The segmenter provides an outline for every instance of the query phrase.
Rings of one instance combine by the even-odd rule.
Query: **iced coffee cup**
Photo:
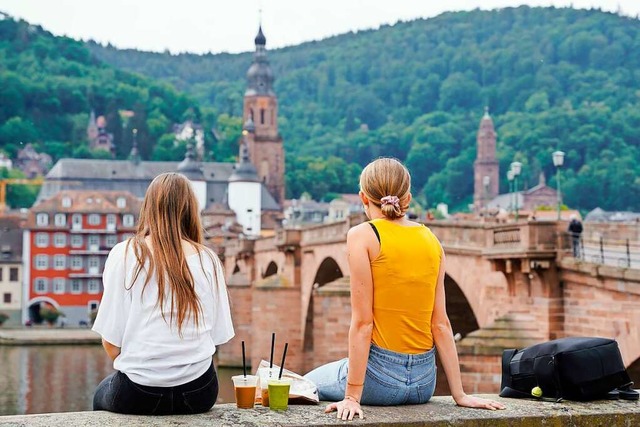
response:
[[[250,409],[254,407],[257,383],[259,379],[259,376],[247,375],[248,376],[241,375],[232,377],[235,393],[237,408],[246,409]]]
[[[270,410],[278,410],[283,411],[288,409],[288,401],[290,388],[292,381],[290,378],[285,378],[277,379],[276,378],[268,380],[269,406]]]
[[[268,407],[269,405],[268,380],[273,378],[277,378],[279,372],[277,368],[270,368],[264,367],[258,369],[258,375],[260,378],[261,395],[262,407]]]

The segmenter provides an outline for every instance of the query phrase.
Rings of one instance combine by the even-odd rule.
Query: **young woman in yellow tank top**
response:
[[[360,197],[370,221],[353,227],[347,234],[347,247],[349,259],[352,315],[349,333],[349,357],[317,368],[305,376],[316,383],[321,400],[336,401],[325,408],[326,412],[337,411],[337,418],[352,420],[355,415],[363,416],[361,405],[393,405],[426,403],[433,395],[436,379],[435,352],[437,348],[455,403],[460,406],[489,409],[505,409],[501,403],[465,394],[462,387],[458,359],[451,326],[446,312],[444,291],[445,255],[438,240],[427,227],[407,219],[405,214],[411,201],[409,172],[397,159],[381,158],[366,166],[360,177]]]

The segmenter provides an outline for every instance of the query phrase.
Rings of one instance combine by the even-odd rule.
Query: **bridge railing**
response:
[[[427,224],[447,249],[466,250],[476,250],[487,254],[529,252],[555,252],[557,241],[557,223],[540,221],[525,222],[502,224],[491,224],[471,222],[438,221]]]
[[[426,223],[426,224],[442,243],[447,248],[472,249],[480,250],[485,247],[487,238],[486,234],[485,225],[477,222],[447,221],[435,221]]]
[[[562,232],[559,245],[561,257],[572,257],[580,260],[586,262],[625,268],[640,269],[640,242],[627,239],[616,239],[601,237],[589,237],[575,236],[568,232]]]

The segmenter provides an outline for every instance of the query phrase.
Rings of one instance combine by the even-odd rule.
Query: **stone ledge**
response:
[[[337,420],[335,414],[323,414],[323,406],[293,406],[285,413],[273,412],[259,406],[252,410],[237,410],[234,404],[217,405],[206,414],[183,416],[152,417],[120,415],[107,412],[83,412],[0,417],[0,426],[23,427],[58,426],[62,427],[77,426],[95,426],[104,427],[125,425],[129,427],[138,426],[232,426],[239,425],[247,427],[260,426],[323,426],[346,425],[411,426],[431,427],[440,426],[489,427],[527,427],[545,425],[557,427],[589,427],[593,426],[626,427],[640,425],[640,403],[627,401],[604,401],[584,403],[574,402],[555,403],[530,400],[502,399],[492,395],[486,395],[490,398],[500,400],[507,406],[506,410],[498,411],[478,410],[456,407],[451,397],[435,397],[426,405],[391,407],[365,407],[365,419],[350,423]]]
[[[31,329],[25,328],[20,329],[10,329],[0,330],[0,345],[60,345],[101,344],[101,338],[99,334],[88,329],[71,329],[35,328]]]

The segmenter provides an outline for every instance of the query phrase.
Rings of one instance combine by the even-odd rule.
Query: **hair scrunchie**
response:
[[[393,205],[394,207],[399,208],[400,206],[399,202],[399,198],[397,196],[393,196],[389,195],[390,196],[385,196],[381,198],[381,206],[383,207],[389,204]]]

